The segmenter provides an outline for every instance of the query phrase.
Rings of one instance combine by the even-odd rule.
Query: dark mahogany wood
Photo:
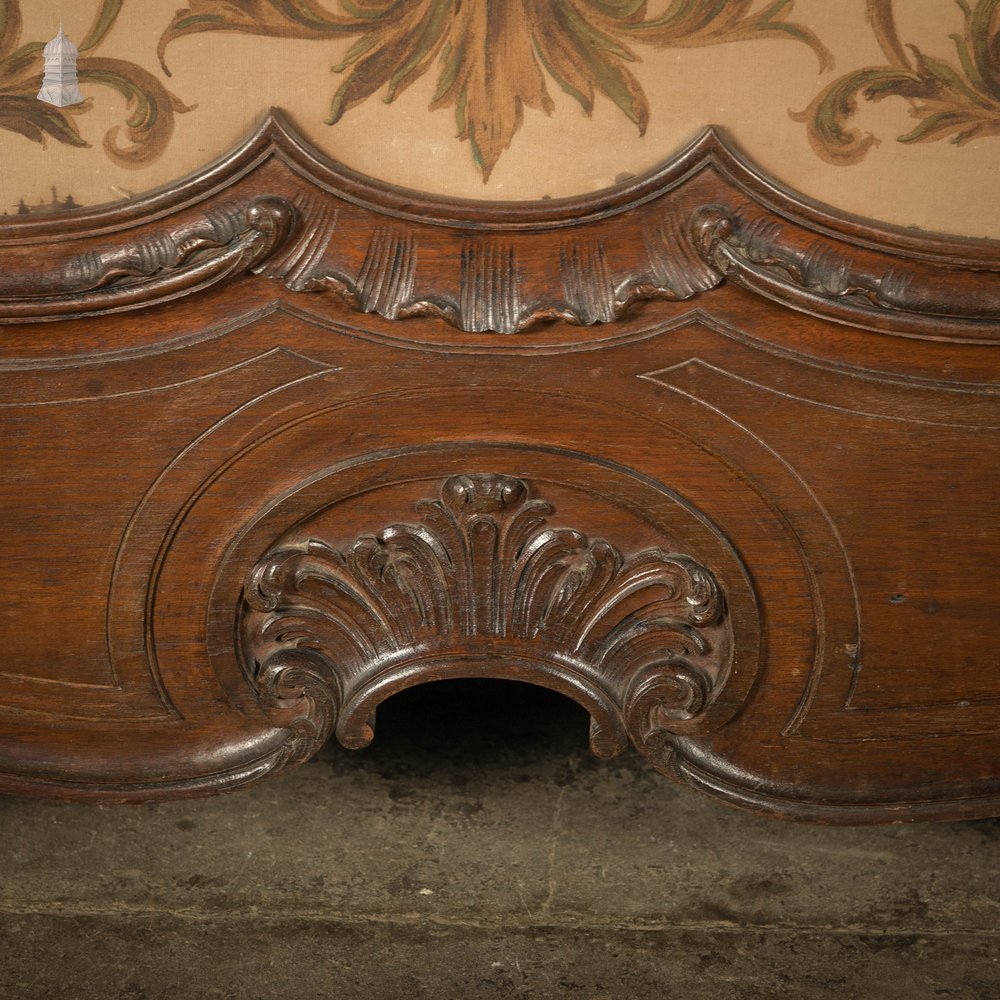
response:
[[[377,705],[404,687],[451,677],[508,677],[560,690],[589,709],[593,752],[610,757],[633,743],[660,771],[738,806],[798,819],[855,823],[1000,814],[1000,618],[995,597],[1000,563],[1000,245],[879,227],[809,203],[766,178],[711,129],[655,173],[593,195],[526,205],[435,200],[364,178],[323,158],[275,111],[245,145],[199,175],[122,206],[0,222],[0,466],[3,659],[0,663],[0,789],[113,802],[205,793],[238,786],[308,758],[331,734],[351,748],[373,739]]]

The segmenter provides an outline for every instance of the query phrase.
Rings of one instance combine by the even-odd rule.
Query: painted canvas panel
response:
[[[284,107],[321,150],[362,172],[426,192],[496,200],[558,197],[593,190],[654,167],[710,122],[727,128],[746,151],[785,184],[841,209],[899,224],[981,236],[1000,235],[1000,207],[992,194],[1000,153],[1000,0],[861,0],[835,5],[818,0],[526,0],[195,0],[178,10],[177,0],[80,0],[67,11],[59,0],[0,0],[0,209],[9,213],[61,211],[135,196],[200,168],[242,140],[269,105]],[[42,69],[41,47],[57,30],[61,15],[80,50],[81,104],[60,109],[36,100]]]

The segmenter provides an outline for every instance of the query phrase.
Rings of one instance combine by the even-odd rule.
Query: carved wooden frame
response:
[[[927,235],[870,224],[834,213],[789,193],[742,158],[712,127],[663,167],[607,192],[537,203],[489,203],[430,198],[370,180],[330,161],[300,138],[280,111],[274,108],[249,141],[205,171],[163,191],[105,209],[80,210],[68,216],[5,219],[1,241],[7,262],[0,288],[0,323],[55,319],[151,306],[248,270],[282,282],[289,291],[333,294],[354,309],[392,319],[431,315],[467,332],[515,333],[555,319],[578,325],[613,322],[637,303],[653,299],[683,300],[708,291],[726,278],[804,310],[890,332],[930,332],[939,337],[999,339],[1000,293],[982,279],[1000,270],[991,242]],[[248,176],[282,174],[274,195],[238,196]],[[543,232],[558,245],[558,254],[531,254]],[[45,269],[38,268],[33,247],[51,239]],[[699,203],[698,188],[707,180],[719,198]],[[527,275],[516,263],[531,256],[532,269]],[[125,243],[114,234],[134,230]],[[170,227],[156,224],[169,213]]]
[[[50,427],[36,414],[113,404],[138,421],[157,421],[158,397],[193,394],[192,412],[172,403],[178,438],[148,436],[164,459],[120,512],[127,522],[114,539],[71,525],[56,545],[105,552],[107,597],[93,684],[64,673],[0,668],[0,787],[13,791],[118,800],[199,793],[238,785],[307,758],[333,732],[348,747],[367,743],[376,704],[404,686],[449,676],[508,676],[550,686],[580,700],[593,715],[592,748],[609,756],[632,742],[663,772],[741,806],[807,819],[848,822],[993,814],[1000,796],[1000,722],[1000,696],[986,675],[889,662],[878,685],[867,682],[864,621],[895,622],[871,597],[896,570],[909,572],[920,504],[888,506],[882,563],[870,556],[881,539],[843,502],[844,488],[875,504],[887,489],[869,456],[919,436],[925,478],[960,468],[954,449],[968,448],[966,492],[948,501],[929,485],[920,500],[969,518],[973,536],[947,576],[945,632],[968,660],[1000,635],[969,609],[991,564],[984,497],[996,486],[1000,257],[997,244],[890,229],[840,215],[781,189],[709,129],[661,169],[608,191],[553,202],[492,204],[429,198],[361,177],[316,153],[275,110],[244,145],[202,173],[136,201],[59,217],[6,219],[0,226],[0,371],[10,415],[34,429],[11,447],[16,474],[44,479],[62,460],[77,469],[89,444],[70,422],[65,456],[37,458]],[[828,474],[785,424],[818,413],[812,450],[859,442],[865,456]],[[136,443],[99,459],[138,490]],[[27,532],[8,530],[5,543],[18,559],[48,565]],[[938,523],[925,530],[955,552],[956,526]],[[66,489],[84,503],[90,485],[78,471]],[[22,602],[30,618],[50,599],[28,595]],[[3,496],[13,512],[22,501],[13,487]],[[913,777],[892,777],[900,761]]]

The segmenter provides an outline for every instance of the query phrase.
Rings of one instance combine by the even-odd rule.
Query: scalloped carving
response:
[[[55,216],[0,219],[5,274],[0,285],[0,323],[88,315],[151,304],[204,288],[231,275],[250,271],[272,281],[253,290],[260,300],[320,292],[321,308],[375,314],[391,321],[426,316],[469,334],[517,334],[552,320],[582,326],[613,323],[647,300],[689,300],[730,281],[796,308],[894,334],[984,342],[1000,339],[1000,252],[996,243],[895,230],[840,215],[781,189],[710,128],[661,168],[614,188],[579,197],[530,203],[489,203],[433,198],[361,177],[311,148],[279,112],[273,112],[247,143],[202,173],[161,192],[121,205]],[[44,240],[47,255],[40,262],[36,245]],[[164,224],[175,213],[184,221]]]
[[[701,259],[686,226],[669,203],[642,221],[639,233],[644,256],[635,261],[610,254],[605,241],[566,240],[558,247],[558,266],[545,289],[528,288],[518,253],[529,242],[524,236],[519,239],[460,238],[447,269],[458,276],[451,283],[454,289],[435,289],[425,274],[418,283],[416,275],[420,244],[416,235],[397,224],[376,226],[370,236],[364,258],[353,275],[344,267],[330,267],[328,249],[335,238],[336,215],[312,204],[307,208],[302,240],[285,255],[272,261],[264,272],[293,292],[330,293],[356,310],[398,320],[418,316],[437,318],[467,333],[519,333],[544,322],[559,320],[581,326],[613,322],[640,302],[659,299],[682,301],[717,286],[723,274]]]
[[[290,760],[308,757],[334,730],[344,746],[361,747],[372,741],[375,707],[392,692],[425,680],[468,675],[469,665],[488,659],[488,676],[513,676],[557,689],[579,700],[592,713],[591,747],[600,756],[615,756],[631,739],[642,752],[656,753],[708,707],[726,680],[731,656],[731,634],[725,600],[711,572],[689,556],[648,548],[627,557],[611,542],[548,524],[555,510],[544,500],[532,498],[527,482],[504,474],[454,475],[443,482],[438,499],[417,503],[419,522],[388,525],[378,536],[362,536],[343,549],[314,538],[301,547],[279,547],[263,556],[247,577],[239,626],[242,654],[265,708],[291,729]]]

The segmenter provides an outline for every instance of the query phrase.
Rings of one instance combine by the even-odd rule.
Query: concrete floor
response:
[[[376,745],[361,753],[330,748],[316,761],[255,788],[215,799],[137,807],[91,807],[0,798],[0,999],[103,1000],[446,998],[574,997],[578,1000],[745,998],[1000,998],[1000,821],[853,829],[805,827],[747,816],[673,786],[633,755],[607,764],[588,756],[585,715],[567,700],[519,685],[479,682],[429,686],[395,697],[381,710]]]

